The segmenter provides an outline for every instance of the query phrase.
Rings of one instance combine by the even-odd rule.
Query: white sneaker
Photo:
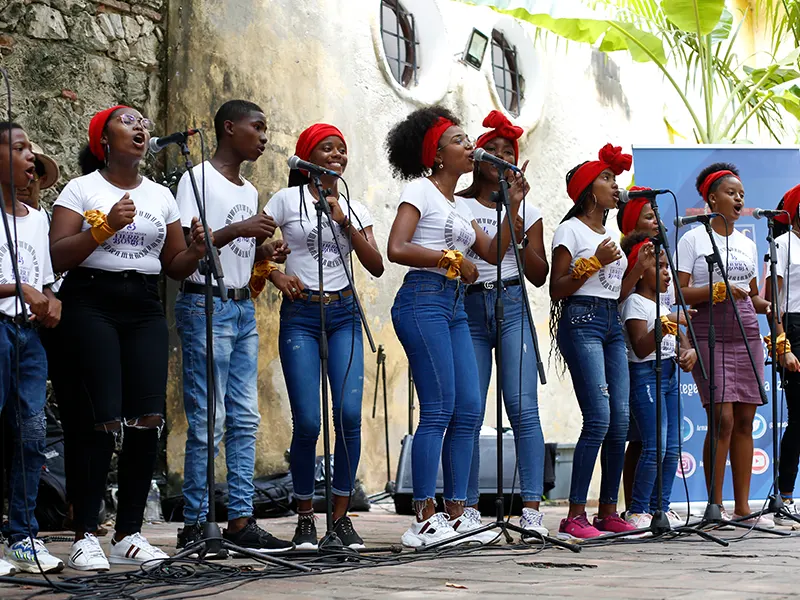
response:
[[[421,547],[449,539],[457,535],[456,531],[452,527],[449,522],[447,513],[436,513],[429,518],[421,522],[414,521],[411,526],[402,536],[401,541],[404,546],[414,548]]]
[[[112,535],[111,542],[111,550],[109,554],[109,562],[113,564],[140,565],[146,563],[153,565],[170,557],[158,548],[151,545],[144,536],[138,532],[133,534],[126,536],[120,541],[116,543]]]
[[[738,520],[745,515],[738,515],[734,512],[733,519],[745,526],[750,527],[755,526],[766,529],[775,529],[775,523],[770,514],[764,514],[755,516],[748,519]]]
[[[777,513],[773,518],[776,525],[791,527],[794,529],[800,528],[800,523],[786,516]],[[800,519],[800,507],[791,500],[787,501],[784,501],[784,509],[788,514]]]
[[[107,571],[111,568],[99,541],[93,534],[85,533],[83,538],[73,543],[70,550],[70,555],[68,559],[67,564],[70,568],[82,571]]]
[[[652,516],[648,513],[635,513],[627,512],[625,517],[625,521],[630,524],[637,529],[647,529],[651,526]]]
[[[34,538],[27,537],[10,545],[6,542],[4,548],[5,560],[20,572],[35,573],[59,573],[64,567],[63,561],[51,555],[42,541]]]
[[[730,516],[726,510],[723,505],[721,508],[721,516],[722,520],[728,521],[732,520]],[[719,525],[716,529],[720,530],[724,530],[731,531],[736,529],[736,527],[732,525]]]
[[[549,536],[549,530],[543,526],[543,513],[535,509],[524,507],[519,522],[519,526],[524,529],[534,531],[543,536]],[[521,537],[521,541],[527,543],[534,543],[539,541],[537,537],[529,536],[531,537]]]
[[[483,527],[481,520],[479,511],[470,507],[466,507],[462,515],[449,521],[450,526],[460,535]],[[489,530],[474,534],[458,542],[477,542],[484,545],[496,543],[500,538],[502,534],[499,530]]]
[[[12,564],[0,558],[0,576],[11,576],[15,574],[17,570]]]
[[[671,509],[665,513],[671,528],[673,529],[684,526],[687,521],[681,517],[673,510]]]

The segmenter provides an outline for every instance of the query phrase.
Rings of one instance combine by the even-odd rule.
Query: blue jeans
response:
[[[254,477],[256,437],[260,421],[257,390],[258,333],[256,327],[254,303],[250,300],[226,301],[214,297],[213,304],[214,373],[216,386],[214,445],[217,454],[224,430],[229,498],[228,520],[251,516],[253,512]],[[185,502],[184,523],[191,524],[204,522],[208,511],[206,478],[207,468],[207,430],[208,416],[206,396],[207,382],[205,297],[201,294],[179,293],[175,306],[176,325],[182,342],[184,404],[188,425],[185,453],[183,494]]]
[[[299,299],[292,302],[284,299],[280,311],[279,351],[292,413],[293,431],[290,454],[290,463],[295,499],[304,500],[313,499],[316,449],[321,426],[320,373],[320,303]],[[353,488],[361,451],[361,413],[364,364],[362,326],[354,296],[330,302],[324,308],[329,351],[328,372],[332,403],[331,407],[335,434],[332,492],[339,496],[349,496]],[[306,289],[307,294],[316,293]]]
[[[624,460],[625,445],[629,421],[629,376],[626,346],[616,301],[594,297],[571,296],[564,303],[562,316],[559,323],[557,339],[559,347],[569,369],[583,419],[581,434],[575,448],[569,501],[574,504],[585,504],[597,455],[600,448],[601,471],[600,504],[616,504]]]
[[[661,506],[659,506],[655,485],[657,470],[656,435],[656,406],[654,400],[656,392],[655,360],[642,363],[630,363],[630,380],[631,384],[630,407],[633,417],[642,435],[642,452],[636,470],[634,479],[630,512],[635,513],[652,513],[659,509],[667,512],[670,508],[670,497],[679,457],[679,438],[681,434],[679,424],[679,393],[677,379],[677,366],[675,360],[663,359],[662,365],[661,416],[661,448],[663,480],[663,490]]]
[[[537,394],[538,373],[521,285],[507,287],[503,296],[504,312],[502,339],[503,397],[507,414],[515,436],[522,501],[540,501],[543,491],[544,461],[545,445],[539,418]],[[465,296],[465,306],[477,361],[480,390],[483,398],[480,423],[485,413],[487,396],[493,365],[493,350],[496,341],[495,306],[498,290],[490,289]],[[467,493],[467,506],[476,505],[479,499],[479,477],[480,469],[479,430],[476,435]]]
[[[398,291],[391,311],[394,328],[408,358],[419,399],[419,423],[414,436],[412,457],[413,501],[424,501],[435,497],[438,461],[442,460],[445,500],[465,501],[475,439],[481,423],[481,401],[477,365],[464,306],[464,288],[458,281],[450,280],[439,274],[425,271],[409,271]]]
[[[17,328],[10,322],[3,319],[0,323],[0,411],[7,406],[9,421],[14,432],[13,455],[10,475],[9,526],[11,542],[15,543],[29,535],[29,524],[34,538],[38,533],[38,523],[34,515],[41,471],[45,463],[46,425],[44,410],[46,398],[47,365],[46,356],[37,331],[27,326]],[[19,336],[19,354],[17,355],[16,337]],[[16,371],[17,358],[19,362],[19,380]]]

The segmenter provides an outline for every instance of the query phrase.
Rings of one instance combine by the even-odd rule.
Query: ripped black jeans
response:
[[[118,469],[118,500],[116,530],[127,535],[140,530],[157,454],[158,440],[164,420],[168,359],[168,328],[158,293],[158,276],[129,271],[119,273],[82,268],[70,271],[59,293],[63,305],[59,336],[59,355],[68,362],[76,380],[75,393],[60,403],[65,437],[65,457],[76,532],[95,532],[98,527],[98,513],[105,494],[110,461],[117,441],[121,441]]]

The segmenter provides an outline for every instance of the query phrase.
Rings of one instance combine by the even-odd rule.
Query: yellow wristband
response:
[[[446,277],[450,279],[454,279],[461,276],[461,265],[463,260],[463,256],[461,252],[456,250],[442,250],[443,255],[436,266],[447,270]]]
[[[108,224],[107,215],[98,210],[89,210],[84,213],[84,216],[87,222],[91,227],[90,231],[92,236],[99,245],[115,235],[116,231]]]
[[[785,333],[782,333],[776,337],[776,343],[777,347],[776,352],[777,356],[781,356],[788,352],[792,351],[790,340],[786,339]],[[767,347],[768,353],[771,354],[772,352],[772,347],[771,336],[764,336],[764,341]]]
[[[600,270],[602,266],[599,260],[595,255],[587,259],[583,258],[578,258],[575,262],[572,272],[572,279],[579,279],[585,275],[590,277]]]
[[[249,281],[249,287],[251,291],[251,298],[253,299],[257,298],[264,289],[267,281],[271,273],[279,268],[278,265],[267,260],[263,260],[254,264],[250,280]]]
[[[727,297],[727,289],[724,282],[718,282],[713,285],[713,304],[716,304],[725,301]]]
[[[678,325],[672,321],[666,316],[662,315],[660,318],[662,331],[662,335],[677,335],[678,331]]]

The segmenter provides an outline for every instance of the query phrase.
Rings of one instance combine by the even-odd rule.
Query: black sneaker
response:
[[[315,522],[315,517],[312,513],[308,515],[298,515],[298,523],[296,527],[294,536],[292,540],[297,550],[318,550],[317,534]]]
[[[345,515],[336,521],[333,530],[341,541],[344,547],[356,550],[365,548],[362,538],[358,535],[353,526],[351,519]]]
[[[278,539],[258,526],[255,518],[250,517],[246,526],[242,529],[236,532],[231,533],[227,529],[223,531],[223,538],[236,545],[258,553],[268,554],[284,552],[294,549],[294,543]]]
[[[193,524],[191,525],[186,525],[182,528],[178,530],[178,538],[176,548],[181,550],[201,540],[203,536],[202,528],[202,524]],[[227,558],[227,552],[223,547],[218,553],[214,554],[207,553],[203,558],[207,560],[217,560]],[[199,558],[199,550],[188,555],[187,558]]]

